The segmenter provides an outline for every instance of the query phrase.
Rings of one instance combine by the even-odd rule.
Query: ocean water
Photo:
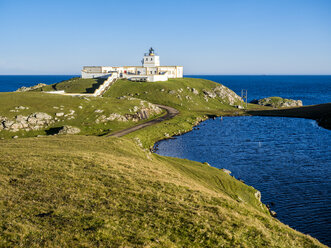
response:
[[[14,91],[23,86],[27,87],[35,85],[39,83],[51,84],[66,80],[76,76],[78,75],[0,75],[0,92],[7,92]]]
[[[276,211],[281,221],[302,232],[312,235],[325,244],[331,246],[331,131],[318,127],[315,121],[303,119],[272,117],[224,117],[222,121],[219,117],[215,120],[208,120],[200,124],[198,129],[180,136],[173,140],[166,140],[158,143],[158,153],[162,155],[184,158],[203,162],[207,162],[216,167],[229,169],[236,178],[242,179],[248,184],[261,191],[263,202],[271,205],[272,209]],[[304,105],[331,102],[331,76],[204,76],[188,76],[208,79],[221,83],[240,94],[241,89],[248,89],[248,100],[271,96],[279,96],[287,98],[302,100]],[[52,84],[76,76],[76,75],[44,75],[40,76],[0,76],[0,92],[13,91],[22,86],[30,86],[40,83]]]
[[[241,89],[246,89],[248,92],[248,101],[255,99],[273,96],[278,96],[298,100],[302,100],[304,105],[308,105],[331,102],[331,76],[227,76],[201,75],[199,76],[196,75],[187,77],[203,78],[214,81],[222,84],[228,87],[234,91],[239,95],[241,94]]]
[[[165,140],[158,143],[158,154],[210,163],[213,167],[229,169],[236,178],[244,180],[246,184],[251,185],[262,192],[262,202],[271,205],[271,209],[277,212],[277,218],[297,230],[315,237],[331,247],[331,131],[319,127],[315,121],[306,119],[274,117],[222,117],[224,119],[208,120],[200,124],[199,128],[170,140]],[[206,78],[224,84],[240,95],[241,89],[248,89],[248,100],[270,96],[281,96],[287,98],[303,100],[304,105],[331,102],[331,76],[193,76],[200,78]]]

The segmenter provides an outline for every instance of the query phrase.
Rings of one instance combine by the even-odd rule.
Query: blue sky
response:
[[[160,56],[162,65],[183,65],[185,74],[244,74],[331,74],[331,0],[179,0],[175,1],[121,0],[116,1],[90,0],[39,0],[0,0],[0,74],[79,74],[82,65],[139,65],[143,54],[152,45]]]

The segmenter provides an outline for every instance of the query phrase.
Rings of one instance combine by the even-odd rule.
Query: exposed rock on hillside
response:
[[[231,105],[234,105],[239,102],[242,102],[242,98],[240,97],[234,92],[228,88],[223,85],[220,85],[215,88],[211,90],[206,90],[204,89],[202,90],[205,95],[205,100],[208,101],[208,98],[213,98],[211,99],[217,98],[217,97],[222,99],[222,100],[227,102]]]
[[[290,107],[296,107],[303,106],[302,102],[301,100],[297,100],[287,99],[279,97],[267,97],[269,98],[264,98],[256,100],[256,99],[251,101],[251,103],[260,105],[265,106],[270,106],[275,108]]]
[[[140,106],[133,106],[135,107],[129,111],[134,113],[132,114],[126,114],[122,115],[117,113],[113,113],[108,116],[104,115],[99,116],[96,120],[96,123],[102,123],[110,121],[118,121],[123,122],[132,121],[137,122],[140,120],[147,119],[154,115],[160,114],[162,111],[162,109],[153,104],[150,103],[142,100]]]
[[[24,86],[19,88],[19,89],[16,90],[16,92],[24,92],[34,90],[42,87],[47,86],[47,85],[43,83],[40,83],[34,86],[28,87],[26,87]]]
[[[16,132],[22,129],[26,131],[37,130],[39,130],[54,123],[53,117],[47,114],[48,113],[37,112],[31,114],[27,116],[20,115],[16,116],[14,120],[11,120],[6,117],[4,117],[0,116],[0,130],[8,130],[12,132]]]
[[[58,133],[59,135],[70,134],[76,134],[80,133],[81,130],[79,128],[67,125],[64,126],[60,129]]]

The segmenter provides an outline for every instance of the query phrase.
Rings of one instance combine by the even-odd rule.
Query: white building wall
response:
[[[148,76],[148,77],[148,81],[153,81],[151,82],[160,81],[166,81],[165,78],[183,78],[183,66],[160,66],[160,60],[159,56],[154,55],[145,55],[144,58],[143,66],[125,66],[121,67],[105,66],[84,66],[82,72],[82,78],[89,78],[104,77],[109,76],[112,72],[116,71],[120,77],[127,78],[133,77],[134,75],[141,76]],[[154,78],[149,76],[158,76]]]
[[[154,55],[150,55],[148,56],[144,56],[143,62],[144,60],[143,66],[146,67],[155,67],[160,66],[160,61],[159,56]]]

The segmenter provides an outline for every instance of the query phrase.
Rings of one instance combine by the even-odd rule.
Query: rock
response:
[[[269,210],[270,213],[272,217],[276,217],[277,215],[277,213],[275,211],[271,210]]]
[[[57,117],[61,117],[65,115],[64,114],[63,112],[59,112],[55,114]]]
[[[256,191],[254,195],[256,198],[257,199],[260,201],[261,201],[261,192],[260,191]]]
[[[76,134],[80,133],[81,130],[79,128],[71,126],[66,125],[64,126],[59,130],[58,134],[64,135],[65,134]]]
[[[51,116],[46,113],[41,112],[37,112],[32,114],[36,119],[41,120],[51,120],[52,118],[52,116]]]
[[[173,90],[168,91],[169,94],[173,94],[177,93]]]
[[[31,125],[35,125],[37,122],[38,121],[36,117],[35,119],[35,117],[30,115],[27,120],[30,126]]]
[[[279,97],[267,97],[269,98],[255,99],[250,102],[251,103],[256,104],[264,106],[269,106],[274,108],[293,107],[298,107],[303,106],[302,101],[300,100],[287,99]]]
[[[193,94],[198,95],[199,94],[198,90],[197,90],[194,88],[191,89]]]
[[[13,139],[17,139],[19,137],[17,136],[13,136]]]
[[[224,168],[220,169],[227,174],[230,175],[232,172],[229,170]]]
[[[34,130],[38,130],[47,126],[53,123],[52,117],[49,115],[45,113],[39,112],[35,112],[37,113],[30,114],[29,116],[17,115],[14,120],[10,120],[6,118],[2,117],[0,117],[0,127],[5,130],[9,130],[11,132],[16,132],[22,129],[26,131]]]
[[[142,148],[143,146],[141,140],[137,137],[135,137],[134,140],[137,145]]]
[[[27,116],[19,115],[17,116],[15,117],[17,118],[15,118],[17,122],[23,123],[27,123],[28,116],[27,118]]]
[[[84,108],[82,106],[78,106],[79,110],[80,109]]]
[[[29,91],[40,88],[46,86],[46,84],[40,83],[34,86],[28,87],[26,87],[24,86],[19,88],[19,89],[16,90],[16,92],[24,92]]]
[[[215,92],[206,90],[204,88],[203,92],[207,97],[211,98],[215,98],[217,96]]]
[[[4,129],[10,129],[11,127],[15,122],[10,120],[7,120],[3,122]]]
[[[23,125],[19,123],[15,123],[10,126],[11,131],[10,129],[11,132],[16,132],[20,130],[18,129],[24,128],[21,126]]]
[[[224,101],[228,102],[230,105],[234,105],[234,104],[243,102],[242,98],[240,97],[233,91],[221,84],[215,88],[214,89],[215,94]],[[238,105],[240,105],[239,103]]]
[[[22,110],[29,109],[29,107],[19,106],[14,108],[16,109],[14,110]]]
[[[104,115],[98,117],[95,122],[97,123],[101,123],[109,121],[118,121],[123,122],[132,121],[136,122],[140,120],[147,119],[156,114],[162,113],[162,109],[161,109],[155,105],[145,101],[141,101],[139,106],[134,106],[133,110],[128,110],[132,113],[133,111],[133,114],[126,114],[122,115],[117,113],[113,113],[108,116],[108,117]]]

